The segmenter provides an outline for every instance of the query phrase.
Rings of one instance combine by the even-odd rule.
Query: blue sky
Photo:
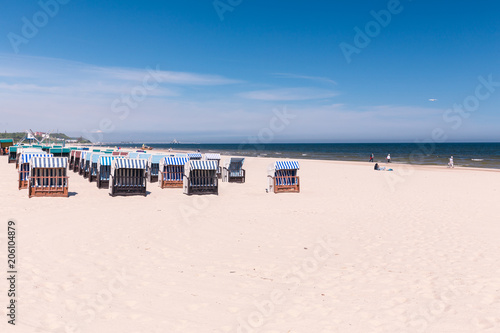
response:
[[[75,135],[83,135],[97,141],[145,140],[152,142],[177,140],[195,142],[242,142],[250,139],[265,142],[381,142],[434,140],[432,134],[437,129],[444,133],[447,141],[499,141],[500,125],[500,20],[498,16],[500,6],[497,2],[400,0],[382,1],[303,1],[283,2],[226,0],[208,1],[126,1],[42,0],[4,3],[0,12],[0,131],[58,130]],[[277,114],[289,115],[284,122],[276,122]]]

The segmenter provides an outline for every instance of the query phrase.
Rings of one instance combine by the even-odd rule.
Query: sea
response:
[[[392,162],[401,163],[427,165],[447,165],[451,156],[453,156],[455,166],[467,167],[500,169],[500,143],[371,143],[280,143],[258,144],[249,143],[243,144],[159,144],[145,142],[146,145],[155,148],[182,150],[199,150],[203,153],[210,152],[217,152],[223,155],[258,156],[280,159],[284,158],[299,159],[333,160],[346,161],[369,161],[369,156],[373,153],[375,157],[375,162],[385,162],[387,155],[391,155]],[[140,148],[142,144],[117,144],[121,147],[134,147]]]

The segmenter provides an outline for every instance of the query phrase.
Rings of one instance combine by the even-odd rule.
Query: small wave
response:
[[[307,156],[309,154],[302,154],[302,156]]]
[[[283,153],[279,152],[275,152],[275,154],[281,155]]]
[[[481,162],[485,160],[483,159],[471,159],[471,160],[477,162]]]

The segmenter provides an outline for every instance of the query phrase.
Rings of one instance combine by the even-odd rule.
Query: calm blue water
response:
[[[437,165],[447,165],[450,156],[454,156],[455,166],[496,168],[500,168],[500,143],[446,143],[418,145],[413,143],[337,144],[151,144],[145,143],[155,148],[171,148],[181,150],[199,150],[203,152],[218,152],[225,155],[261,156],[279,159],[281,158],[335,160],[358,161],[368,161],[370,153],[374,153],[376,162],[385,162],[386,156],[390,153],[393,162],[402,163]],[[124,147],[140,147],[139,143],[129,145],[120,145]]]

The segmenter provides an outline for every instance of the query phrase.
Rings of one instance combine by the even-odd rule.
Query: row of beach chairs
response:
[[[167,155],[136,152],[86,150],[71,150],[69,157],[58,157],[37,148],[20,148],[16,155],[16,159],[19,171],[19,190],[28,188],[29,196],[68,196],[68,168],[92,182],[96,182],[96,186],[101,189],[109,189],[110,196],[123,195],[146,195],[146,182],[157,183],[162,188],[183,188],[183,193],[190,195],[195,194],[218,194],[218,181],[245,183],[246,174],[243,168],[244,158],[231,158],[225,162],[224,166],[220,166],[220,154],[206,154],[203,160],[200,153]],[[268,186],[270,191],[275,193],[288,192],[300,192],[300,186],[298,174],[299,164],[295,161],[277,161],[268,168]]]

